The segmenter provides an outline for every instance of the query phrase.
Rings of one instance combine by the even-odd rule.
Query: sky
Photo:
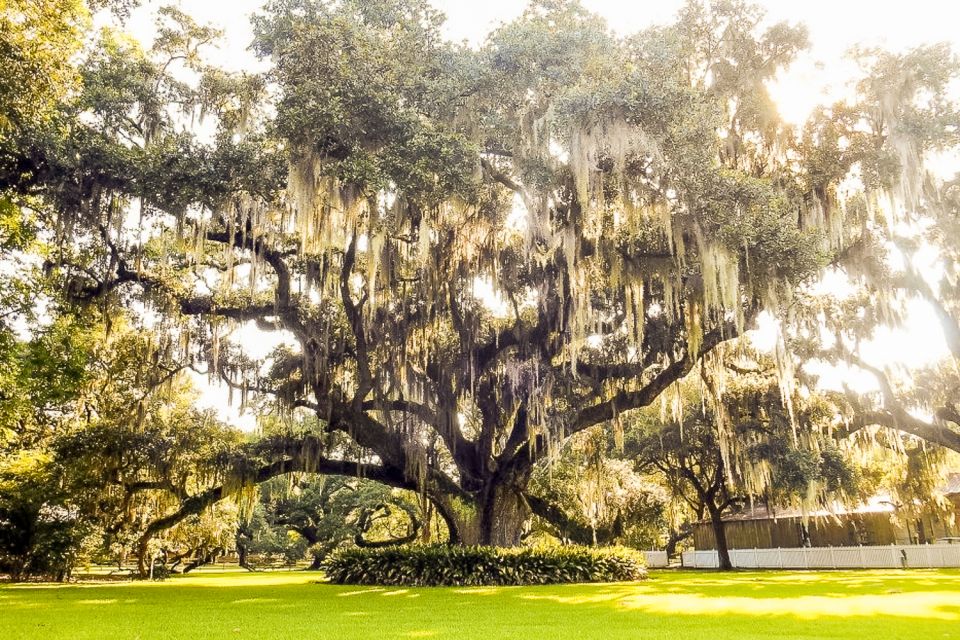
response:
[[[816,105],[842,98],[854,68],[843,56],[854,45],[879,46],[899,52],[926,43],[948,41],[960,52],[960,4],[944,0],[758,0],[771,23],[781,21],[804,24],[809,28],[811,47],[770,89],[784,119],[800,125]],[[261,8],[264,0],[183,0],[179,2],[146,0],[126,24],[126,29],[145,44],[151,43],[154,31],[152,13],[162,4],[175,4],[201,22],[212,24],[224,30],[224,40],[217,50],[207,51],[208,61],[231,70],[262,70],[267,67],[247,50],[253,36],[248,17]],[[486,34],[502,23],[518,17],[526,3],[516,0],[434,0],[434,6],[446,14],[445,33],[450,39],[480,45]],[[931,310],[925,304],[915,305],[909,328],[903,335],[884,335],[883,346],[874,347],[875,358],[914,366],[946,354],[940,329]],[[582,0],[583,6],[605,17],[613,30],[623,36],[654,24],[669,23],[682,5],[684,0],[658,0],[654,2],[623,0]],[[197,381],[203,392],[202,402],[220,410],[225,419],[246,430],[254,428],[254,416],[227,407],[227,390],[210,386],[203,380]],[[264,343],[262,336],[242,335],[246,344]],[[836,385],[849,374],[834,371]]]

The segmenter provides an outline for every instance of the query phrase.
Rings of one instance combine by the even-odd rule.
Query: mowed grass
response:
[[[870,640],[960,638],[960,570],[914,570],[841,572],[738,572],[733,574],[655,571],[645,583],[495,588],[428,588],[406,589],[338,586],[317,583],[318,575],[304,572],[262,573],[212,573],[179,577],[156,583],[109,583],[66,585],[0,585],[0,639],[144,640],[189,638],[270,640],[444,638],[457,640],[519,638],[532,640],[644,638],[764,639],[771,638],[866,638]]]

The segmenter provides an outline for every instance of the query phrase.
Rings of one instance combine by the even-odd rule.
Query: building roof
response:
[[[799,518],[803,517],[818,518],[836,517],[849,514],[880,513],[892,513],[896,509],[888,496],[876,496],[866,503],[852,507],[845,506],[839,503],[835,503],[826,508],[810,510],[805,513],[802,509],[796,507],[770,508],[764,504],[756,504],[748,506],[737,512],[724,516],[723,521],[742,521]]]

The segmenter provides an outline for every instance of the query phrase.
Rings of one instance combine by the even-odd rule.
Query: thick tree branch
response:
[[[358,234],[354,232],[344,256],[341,270],[340,285],[341,301],[348,319],[356,346],[356,359],[358,380],[357,389],[354,396],[354,403],[358,408],[374,386],[374,381],[370,366],[369,347],[361,310],[363,303],[354,304],[350,290],[351,280],[356,257]]]
[[[509,176],[495,167],[491,162],[481,157],[481,167],[492,179],[519,194],[525,199],[528,197],[526,190]]]
[[[621,391],[608,400],[583,408],[576,414],[567,428],[567,434],[571,435],[590,427],[613,419],[621,412],[647,406],[659,397],[670,385],[686,376],[700,359],[719,345],[738,336],[741,331],[734,325],[726,325],[708,332],[704,337],[698,353],[692,355],[686,349],[683,356],[665,368],[640,389],[631,391]]]
[[[595,542],[599,544],[610,544],[615,541],[618,533],[615,526],[595,529],[571,517],[560,507],[543,498],[525,493],[525,498],[532,512],[553,526],[560,537],[579,544],[591,545]]]
[[[910,434],[931,443],[940,445],[960,453],[960,434],[945,425],[932,424],[919,419],[900,409],[884,411],[867,411],[856,414],[846,427],[844,434],[850,435],[868,426],[881,426]]]
[[[307,472],[331,475],[343,475],[367,478],[391,486],[408,489],[415,489],[414,484],[405,478],[402,473],[384,466],[365,464],[348,461],[321,459],[310,459],[302,456],[286,458],[265,465],[259,468],[251,475],[241,479],[241,485],[257,485],[275,477],[295,472]],[[141,534],[137,544],[141,558],[145,557],[145,552],[150,540],[160,533],[182,522],[191,516],[200,514],[206,509],[229,496],[227,485],[222,484],[207,489],[182,501],[176,511],[150,522]]]

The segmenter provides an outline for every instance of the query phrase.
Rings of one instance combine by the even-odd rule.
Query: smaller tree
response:
[[[859,494],[858,474],[846,455],[826,433],[833,414],[818,395],[803,401],[793,397],[790,408],[783,403],[780,386],[772,378],[757,373],[726,375],[719,394],[716,369],[708,374],[706,366],[700,371],[700,384],[689,378],[673,390],[673,416],[648,411],[637,413],[626,442],[627,452],[635,458],[638,469],[656,474],[675,498],[686,504],[695,519],[709,518],[716,543],[720,569],[732,569],[723,517],[734,508],[754,499],[780,505],[799,501],[805,508],[833,497],[846,500]]]
[[[683,500],[697,519],[702,518],[705,513],[709,515],[715,538],[721,570],[732,568],[727,546],[723,517],[729,508],[745,498],[735,493],[733,485],[728,482],[728,471],[716,432],[716,427],[708,413],[704,415],[693,414],[681,423],[672,423],[659,430],[645,433],[635,442],[637,467],[644,472],[657,474],[673,496]]]

